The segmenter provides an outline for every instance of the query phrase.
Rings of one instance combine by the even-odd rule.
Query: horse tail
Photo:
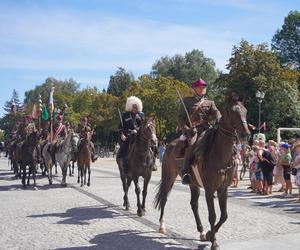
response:
[[[162,165],[162,169],[161,180],[157,187],[157,192],[155,196],[154,203],[154,207],[159,209],[160,210],[164,207],[167,201],[167,198],[172,188],[178,174],[175,162],[173,156],[173,146],[169,145],[166,150],[164,154]]]

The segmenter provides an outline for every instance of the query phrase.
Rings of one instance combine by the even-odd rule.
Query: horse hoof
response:
[[[83,187],[85,185],[82,184],[79,186]]]
[[[87,183],[88,188],[90,185],[90,183]]]
[[[49,181],[49,185],[52,185],[52,181]]]
[[[36,191],[39,189],[36,187],[36,186],[32,189]]]
[[[127,210],[128,211],[130,207],[131,206],[127,205],[126,206],[125,210]]]
[[[65,183],[61,183],[61,186],[66,187],[68,185]]]
[[[216,242],[215,244],[211,246],[211,250],[220,250],[220,248],[218,244]]]
[[[143,215],[143,212],[141,211],[137,211],[137,215],[140,217],[144,216]]]
[[[200,241],[207,241],[206,237],[206,233],[205,232],[201,232],[203,233],[200,233]]]
[[[164,234],[166,234],[166,229],[164,228],[160,228],[159,231],[159,233]]]
[[[210,241],[210,233],[212,232],[208,231],[205,236],[206,240],[206,241]]]

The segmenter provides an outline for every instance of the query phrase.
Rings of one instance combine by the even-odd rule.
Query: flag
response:
[[[53,96],[55,87],[51,87],[51,89],[49,97],[49,105],[51,113],[53,113],[54,107],[54,101]]]
[[[255,128],[257,127],[253,125],[249,123],[248,122],[248,126],[253,130],[257,129]]]
[[[61,123],[59,123],[59,125],[56,131],[55,132],[54,136],[53,137],[52,143],[55,143],[56,139],[57,141],[58,136],[62,130],[63,128],[63,124]]]
[[[16,104],[14,99],[12,100],[11,109],[11,113],[15,115],[17,110],[16,109]]]
[[[38,119],[38,115],[39,117],[38,112],[36,105],[36,104],[33,105],[32,114],[32,118],[34,119]]]
[[[260,127],[261,130],[263,128],[265,132],[266,130],[266,122],[264,122]]]
[[[40,114],[42,113],[43,109],[43,105],[41,97],[41,95],[39,95],[39,105],[38,109],[40,110],[38,110]]]
[[[49,115],[46,107],[44,104],[42,112],[42,116],[41,116],[43,120],[48,120],[49,119]]]

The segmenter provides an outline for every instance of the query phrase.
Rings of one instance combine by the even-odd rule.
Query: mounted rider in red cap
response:
[[[85,115],[81,120],[81,123],[79,124],[76,132],[79,134],[80,138],[84,138],[85,137],[87,132],[91,133],[92,136],[93,131],[89,125],[88,124],[88,119]],[[92,162],[94,162],[96,161],[98,157],[95,152],[95,148],[93,143],[94,142],[90,141],[91,154]],[[79,147],[80,145],[80,141],[78,146]]]
[[[179,129],[181,129],[182,133],[177,144],[175,148],[175,154],[176,158],[184,158],[184,162],[182,176],[182,184],[191,184],[191,178],[190,171],[193,158],[193,152],[194,144],[198,136],[204,131],[209,128],[209,119],[213,118],[217,123],[221,117],[221,115],[214,102],[209,100],[204,97],[206,93],[207,84],[204,80],[200,79],[190,84],[195,94],[194,96],[184,98],[180,108],[177,116],[178,124]]]

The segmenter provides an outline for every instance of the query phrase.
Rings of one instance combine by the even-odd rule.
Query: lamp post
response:
[[[261,104],[264,98],[265,94],[263,91],[257,90],[256,95],[257,100],[259,105],[259,116],[258,129],[258,133],[260,133],[260,129],[261,117]]]

